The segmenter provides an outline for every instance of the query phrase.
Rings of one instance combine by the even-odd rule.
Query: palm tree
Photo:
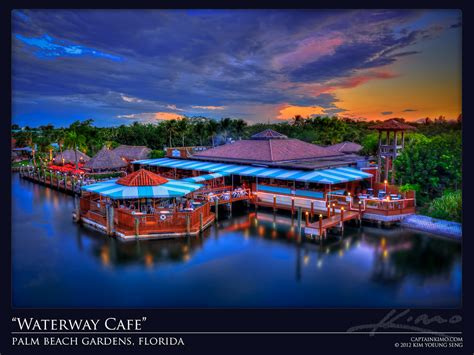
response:
[[[244,120],[240,119],[238,119],[233,121],[233,128],[236,134],[239,139],[241,138],[247,125],[247,124]]]
[[[232,120],[229,118],[224,118],[220,120],[220,128],[222,132],[223,130],[225,140],[227,143],[227,140],[228,132],[232,125]]]
[[[82,151],[87,149],[86,141],[86,137],[82,135],[77,133],[75,130],[72,130],[67,132],[64,142],[65,146],[70,149],[73,149],[75,154],[75,165],[78,170],[78,166],[77,151],[79,149]]]
[[[200,146],[203,146],[203,139],[205,136],[207,132],[206,131],[206,125],[204,122],[200,121],[198,121],[194,126],[195,133],[199,138]]]
[[[163,126],[166,133],[166,135],[169,139],[169,147],[172,147],[172,138],[176,133],[176,123],[177,121],[173,119],[173,120],[164,121]]]
[[[181,136],[182,140],[182,145],[184,148],[185,144],[185,137],[189,130],[189,119],[186,117],[184,117],[177,121],[176,127],[177,131]]]
[[[296,115],[291,119],[292,121],[292,125],[295,126],[303,126],[305,122],[305,119],[300,115]]]
[[[219,125],[215,120],[211,119],[207,122],[207,126],[206,129],[207,133],[211,138],[213,147],[215,146],[215,142],[214,139],[216,134],[217,134],[219,127]]]

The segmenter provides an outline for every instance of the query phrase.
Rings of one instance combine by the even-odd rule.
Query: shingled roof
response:
[[[149,155],[151,151],[151,149],[145,146],[135,146],[125,145],[121,145],[114,149],[114,150],[119,156],[128,160],[128,161],[146,159]]]
[[[273,139],[287,139],[288,137],[276,131],[269,129],[265,129],[267,130],[262,131],[251,136],[251,139],[257,140],[264,139],[262,140]]]
[[[145,169],[141,169],[117,180],[117,184],[128,186],[159,186],[169,181],[167,179],[159,175],[149,171]]]
[[[87,162],[85,163],[84,168],[94,170],[100,170],[117,169],[125,167],[129,164],[122,159],[119,155],[112,150],[110,150],[104,147],[92,158]]]
[[[265,140],[242,140],[210,149],[194,154],[193,158],[198,159],[220,161],[252,161],[258,163],[268,163],[319,158],[335,156],[340,156],[341,153],[314,144],[308,143],[295,139],[267,139]]]
[[[358,153],[363,147],[357,143],[351,142],[345,141],[347,142],[338,143],[327,147],[327,148],[337,152],[340,152],[346,154],[354,153]]]
[[[415,127],[401,122],[396,119],[389,119],[379,124],[369,127],[370,129],[381,130],[379,131],[388,130],[400,130],[398,131],[407,130],[416,130],[416,128]]]

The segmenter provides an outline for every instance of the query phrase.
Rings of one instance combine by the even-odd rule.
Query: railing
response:
[[[115,214],[114,221],[117,230],[127,235],[160,233],[158,234],[171,233],[184,233],[188,232],[193,233],[198,231],[201,226],[201,214],[203,226],[215,217],[210,210],[210,205],[207,203],[192,211],[176,212],[170,212],[166,214],[159,212],[164,212],[164,210],[157,210],[157,213],[151,214],[134,213],[128,209],[115,208]]]

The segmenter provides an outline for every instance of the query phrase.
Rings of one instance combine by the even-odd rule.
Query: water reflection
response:
[[[459,244],[424,234],[398,228],[382,229],[367,226],[346,228],[343,236],[334,234],[321,241],[308,240],[300,236],[296,220],[288,215],[234,208],[232,217],[221,211],[220,220],[201,235],[187,238],[123,242],[73,224],[71,216],[74,202],[71,197],[18,178],[13,175],[13,293],[15,306],[58,307],[91,306],[122,307],[381,307],[455,307],[460,305],[461,293],[461,252]]]

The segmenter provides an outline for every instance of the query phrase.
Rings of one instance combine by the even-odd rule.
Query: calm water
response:
[[[459,244],[422,233],[401,229],[382,229],[365,226],[361,228],[346,228],[343,238],[332,237],[321,244],[314,242],[297,243],[296,228],[291,226],[291,219],[285,215],[274,216],[269,212],[248,213],[244,210],[208,229],[203,236],[173,240],[121,242],[81,227],[72,222],[73,199],[68,195],[22,180],[14,173],[12,186],[13,260],[13,305],[18,307],[301,307],[457,307],[461,305],[461,249]]]

